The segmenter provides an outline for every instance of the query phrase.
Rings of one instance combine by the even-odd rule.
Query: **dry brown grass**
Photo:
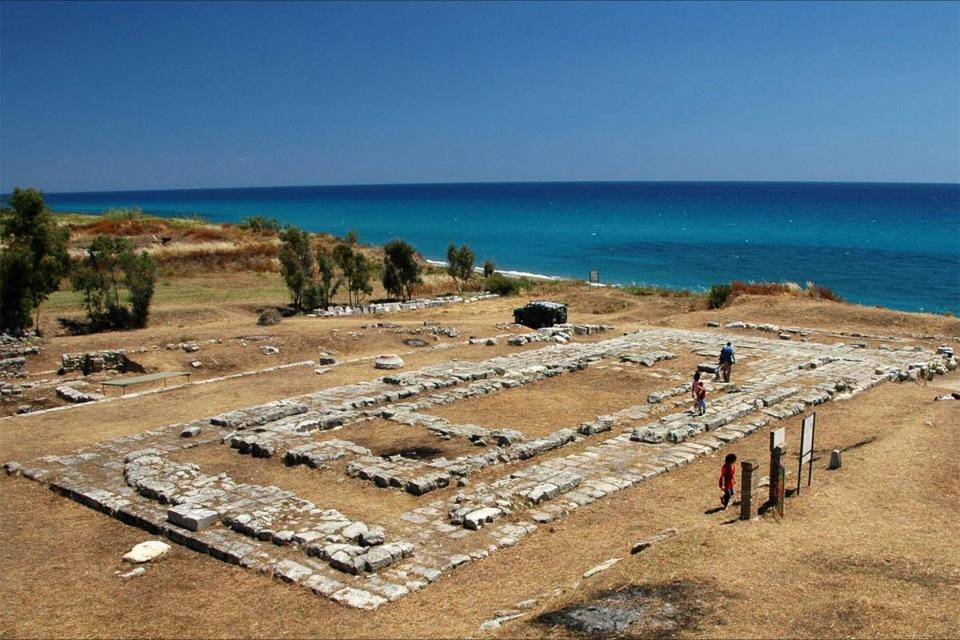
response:
[[[804,287],[792,282],[775,283],[765,282],[752,282],[732,281],[731,286],[734,295],[785,295],[837,302],[843,302],[842,298],[835,294],[831,289],[808,281]]]
[[[842,447],[876,434],[879,441],[846,453],[842,471],[827,472],[818,460],[814,486],[787,504],[787,519],[725,525],[731,513],[705,514],[714,504],[718,457],[707,458],[607,500],[582,508],[560,523],[544,527],[517,546],[467,566],[418,593],[371,613],[345,609],[310,593],[177,547],[134,582],[123,582],[114,575],[121,553],[150,536],[20,479],[0,479],[5,543],[0,549],[0,569],[7,578],[0,596],[0,634],[6,637],[144,637],[460,637],[480,635],[477,627],[497,610],[559,588],[561,595],[542,597],[527,618],[505,624],[502,637],[565,637],[570,634],[531,622],[538,615],[626,585],[655,585],[679,581],[702,585],[696,595],[711,612],[680,637],[789,637],[894,636],[957,637],[960,619],[953,607],[960,567],[956,516],[960,478],[945,441],[956,443],[960,433],[950,403],[929,404],[929,390],[913,386],[877,389],[854,401],[820,408],[818,443],[825,448]],[[631,543],[666,526],[678,526],[681,534],[634,557],[626,554]],[[764,456],[767,435],[760,433],[736,444],[741,459]],[[580,577],[584,570],[610,557],[625,557],[617,566],[585,582]],[[262,465],[251,478],[273,473],[270,463],[229,452],[234,458]],[[325,491],[310,473],[303,473],[301,491]],[[368,508],[376,509],[385,492],[375,489]],[[796,435],[798,418],[788,422],[788,434]],[[937,488],[916,492],[916,486]]]
[[[960,573],[957,512],[960,507],[960,472],[953,457],[960,440],[959,403],[931,403],[934,387],[885,385],[853,400],[818,407],[818,450],[868,443],[845,451],[843,470],[828,473],[818,459],[813,488],[787,503],[787,519],[725,525],[731,513],[704,513],[716,506],[717,455],[581,509],[559,523],[542,527],[518,545],[463,567],[424,590],[373,612],[352,611],[299,589],[177,547],[142,577],[126,583],[115,576],[121,555],[149,536],[22,479],[0,478],[0,576],[0,637],[477,637],[480,623],[516,602],[560,589],[560,595],[543,597],[527,619],[506,623],[502,637],[567,635],[528,621],[538,615],[625,585],[696,584],[711,613],[681,637],[958,637],[960,620],[954,606]],[[64,453],[107,438],[379,375],[368,363],[337,366],[321,377],[306,368],[180,389],[169,393],[0,422],[0,447],[6,459],[26,460],[49,453]],[[186,333],[199,340],[268,332],[280,341],[281,356],[263,356],[255,343],[206,346],[196,356],[222,358],[238,371],[316,356],[321,348],[343,357],[409,350],[401,344],[406,335],[359,329],[371,318],[289,319],[270,329],[255,326],[255,313],[242,301],[210,305],[202,299],[158,305],[152,327],[138,331],[47,339],[32,371],[56,364],[61,352],[166,343]],[[573,286],[551,292],[571,304],[571,320],[615,323],[618,332],[657,322],[700,329],[706,320],[742,320],[864,331],[960,334],[959,320],[783,296],[740,296],[728,309],[688,312],[689,301],[634,295],[623,309],[597,315],[590,312],[601,305],[619,306],[621,293]],[[256,460],[219,446],[188,451],[207,470],[223,469],[251,482],[270,481],[370,517],[404,507],[413,498],[307,469],[286,469],[275,460]],[[532,295],[383,318],[413,327],[427,319],[458,327],[464,336],[499,333],[495,326]],[[572,426],[579,418],[566,410],[596,415],[607,410],[602,397],[573,374],[563,377],[581,388],[579,401],[548,404],[556,426]],[[499,345],[404,354],[408,369],[453,358],[479,359],[522,350]],[[367,434],[370,447],[424,443],[418,429],[392,434],[384,428]],[[668,526],[678,526],[680,535],[637,556],[626,555],[631,543]],[[757,433],[732,448],[742,458],[765,459],[766,433]],[[149,355],[151,367],[179,368],[192,354],[162,351]],[[259,278],[224,272],[222,286],[247,292]],[[587,581],[580,579],[584,570],[612,557],[624,557],[619,565]],[[534,404],[544,393],[535,385],[516,404]],[[643,380],[626,381],[621,392],[642,394]],[[786,422],[789,444],[797,440],[799,417]],[[350,428],[317,436],[348,438]]]
[[[633,405],[646,403],[647,396],[653,391],[666,389],[687,381],[702,357],[687,354],[675,360],[661,362],[649,369],[638,365],[623,365],[609,361],[601,365],[594,365],[585,370],[551,378],[527,385],[429,410],[428,413],[444,418],[454,423],[469,423],[491,428],[508,428],[517,430],[530,437],[540,437],[562,428],[576,428],[579,423]],[[740,369],[737,375],[745,375],[746,369]]]
[[[71,233],[82,236],[106,235],[135,236],[166,233],[170,227],[159,219],[151,218],[152,219],[133,218],[125,219],[99,218],[89,222],[70,224]]]
[[[184,275],[192,273],[204,273],[224,271],[280,272],[280,267],[276,258],[279,252],[279,245],[267,242],[256,242],[240,244],[210,242],[200,245],[182,245],[160,248],[154,252],[154,256],[167,273]]]

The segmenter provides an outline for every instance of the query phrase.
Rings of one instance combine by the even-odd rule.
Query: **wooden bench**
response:
[[[126,378],[110,380],[101,382],[101,387],[102,391],[106,396],[105,387],[118,387],[122,389],[122,396],[129,386],[144,383],[153,382],[159,380],[163,381],[163,388],[167,379],[186,376],[188,384],[191,373],[184,371],[167,371]]]

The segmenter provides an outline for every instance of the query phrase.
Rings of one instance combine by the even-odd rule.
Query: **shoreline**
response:
[[[610,287],[624,289],[648,289],[652,291],[677,292],[701,296],[706,294],[710,289],[710,285],[680,286],[644,282],[616,280],[608,282],[594,283],[581,277],[545,273],[520,269],[503,269],[497,268],[494,272],[510,278],[524,278],[544,282],[554,282],[567,281],[583,283],[595,287]],[[850,299],[848,294],[841,293],[847,303],[865,307],[881,307],[901,312],[941,315],[948,315],[954,312],[949,307],[942,310],[925,308],[925,306],[899,306]],[[220,227],[239,226],[240,222],[230,222],[212,221],[202,216],[191,218],[183,216],[172,216],[164,213],[158,214],[139,209],[139,213],[146,218],[156,218],[162,220],[183,220],[193,223]],[[794,285],[804,288],[800,283],[806,283],[810,278],[778,279],[757,279],[746,277],[739,277],[735,275],[728,280],[719,280],[720,285],[740,281],[748,284],[761,283]],[[53,214],[65,218],[72,216],[87,218],[98,218],[106,212],[96,213],[51,209]],[[445,261],[424,257],[425,263],[433,267],[443,268],[448,265]],[[319,230],[309,232],[327,236],[338,237],[335,232]],[[380,245],[361,243],[372,248]],[[482,272],[481,268],[475,266],[475,272]],[[828,283],[823,286],[833,289]]]

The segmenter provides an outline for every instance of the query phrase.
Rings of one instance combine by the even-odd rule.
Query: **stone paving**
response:
[[[704,368],[715,362],[722,339],[719,334],[669,329],[653,329],[588,343],[564,342],[476,362],[455,361],[434,365],[105,441],[68,455],[50,455],[25,464],[9,462],[5,470],[49,485],[52,489],[104,513],[195,550],[295,583],[349,606],[372,609],[424,587],[462,565],[518,543],[538,526],[708,454],[772,423],[800,413],[817,404],[853,396],[882,383],[935,375],[957,366],[952,351],[938,354],[913,349],[878,349],[750,337],[737,339],[738,361],[750,363],[731,384],[715,383],[706,416],[689,413],[688,384],[674,385],[651,393],[646,404],[634,404],[579,424],[565,424],[559,415],[554,433],[533,439],[517,431],[453,423],[427,413],[427,409],[571,374],[591,366],[657,367],[659,362],[692,352],[704,357]],[[201,446],[234,448],[232,455],[250,455],[310,467],[320,483],[339,477],[338,491],[350,492],[355,483],[372,483],[383,491],[403,491],[418,506],[371,523],[355,518],[340,504],[315,504],[279,487],[238,482],[225,474],[211,475],[193,463],[172,461],[171,452],[188,461],[190,449]],[[452,459],[415,460],[399,456],[381,457],[345,438],[330,438],[325,432],[348,424],[361,429],[378,417],[427,435],[464,439],[477,447],[477,453]]]

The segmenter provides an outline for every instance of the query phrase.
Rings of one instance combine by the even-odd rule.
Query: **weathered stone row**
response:
[[[24,378],[28,375],[25,369],[27,356],[39,353],[40,347],[28,341],[35,338],[35,332],[28,332],[23,336],[13,336],[6,333],[0,333],[0,377],[9,378]]]
[[[26,377],[26,373],[24,369],[26,365],[26,358],[22,356],[16,356],[0,359],[0,376],[7,377]]]
[[[350,305],[332,306],[323,309],[315,309],[313,315],[318,317],[348,316],[392,313],[442,307],[454,304],[469,303],[500,297],[496,294],[483,293],[467,297],[456,296],[445,296],[433,298],[420,298],[405,302],[385,303],[373,303],[369,305],[349,306]]]
[[[498,446],[475,455],[462,456],[449,460],[443,457],[427,462],[411,460],[398,455],[386,459],[374,456],[363,456],[347,465],[346,472],[348,476],[370,481],[382,488],[392,487],[401,488],[415,495],[422,495],[431,491],[448,486],[457,478],[464,478],[477,471],[492,465],[528,459],[534,456],[560,447],[573,441],[576,435],[572,429],[562,429],[547,436],[509,446]],[[601,430],[608,429],[613,425],[613,418],[605,417],[588,424]]]
[[[856,331],[828,331],[806,327],[788,326],[782,326],[766,323],[756,323],[741,321],[736,321],[722,325],[726,328],[735,329],[752,329],[774,333],[798,334],[802,336],[809,336],[815,334],[821,334],[839,337],[854,338],[863,338],[876,340],[905,342],[908,336],[925,339],[957,339],[959,336],[951,336],[919,334],[884,335],[863,333]],[[721,326],[719,322],[712,321],[706,323],[706,326],[716,328]]]
[[[62,353],[60,374],[72,371],[80,370],[86,375],[91,373],[109,370],[124,372],[129,364],[125,349],[117,349],[80,353]]]
[[[647,402],[651,404],[661,403],[673,397],[690,392],[691,385],[688,383],[665,390],[653,392],[648,395]]]
[[[55,394],[62,399],[72,403],[80,403],[91,402],[101,400],[105,397],[103,394],[91,391],[86,391],[76,388],[75,383],[69,383],[56,387]]]
[[[507,341],[510,346],[521,346],[525,344],[551,341],[566,345],[571,339],[573,335],[586,335],[613,330],[613,326],[605,325],[583,325],[559,324],[551,327],[547,327],[528,333],[510,336]]]
[[[627,362],[642,365],[648,367],[652,367],[656,363],[664,360],[677,359],[677,354],[667,351],[656,351],[637,354],[625,354],[620,356],[621,362]]]
[[[223,475],[211,476],[200,473],[196,465],[174,463],[155,455],[141,455],[126,462],[124,472],[125,481],[144,497],[174,506],[167,511],[167,522],[194,532],[213,526],[222,519],[226,526],[243,535],[280,546],[293,545],[305,548],[307,555],[319,557],[329,562],[331,567],[354,574],[364,571],[376,571],[390,564],[396,559],[412,555],[413,547],[408,543],[396,542],[379,549],[373,548],[385,543],[384,528],[353,521],[334,509],[322,509],[290,492],[274,487],[237,483]]]
[[[0,345],[0,358],[5,359],[15,357],[24,357],[40,353],[40,346],[29,344],[22,342],[13,342]]]
[[[346,458],[351,455],[358,456],[371,456],[371,451],[365,447],[361,447],[350,441],[334,439],[300,445],[289,450],[284,455],[284,462],[289,466],[306,465],[316,469],[329,467],[329,463]]]
[[[616,355],[630,347],[630,342],[620,338],[606,345],[575,345],[534,355],[518,354],[482,361],[430,366],[420,370],[389,375],[375,381],[328,390],[294,399],[231,412],[211,418],[213,424],[230,427],[239,431],[224,437],[235,449],[261,457],[270,457],[283,446],[298,447],[316,421],[306,420],[308,406],[325,407],[325,422],[319,428],[350,424],[370,416],[378,416],[411,426],[422,426],[443,437],[465,437],[479,445],[495,442],[501,446],[524,440],[523,435],[513,430],[484,428],[474,425],[453,425],[438,417],[422,414],[417,411],[537,381],[547,377],[579,370],[610,355]],[[350,467],[351,476],[374,481],[381,486],[406,487],[412,492],[425,492],[444,486],[450,478],[434,469],[418,467],[423,463],[401,460],[393,462],[372,458],[365,463]],[[445,462],[456,469],[466,473],[499,460],[499,454],[486,453]],[[410,403],[395,404],[390,408],[359,413],[349,407],[366,407],[406,399],[435,390],[441,390]],[[660,359],[672,354],[662,353]],[[330,404],[341,399],[341,404]]]

